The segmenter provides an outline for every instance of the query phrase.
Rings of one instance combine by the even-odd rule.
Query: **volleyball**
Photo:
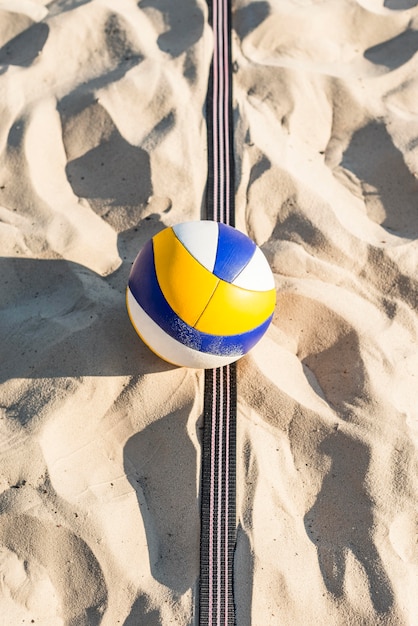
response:
[[[172,364],[196,368],[213,368],[229,364],[244,355],[261,339],[271,322],[276,300],[276,295],[273,275],[266,258],[258,246],[247,236],[231,226],[209,220],[188,222],[165,228],[146,243],[136,258],[130,272],[127,290],[127,307],[130,319],[137,333],[153,352]]]

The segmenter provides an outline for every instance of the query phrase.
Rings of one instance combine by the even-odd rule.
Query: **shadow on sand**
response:
[[[373,582],[369,589],[370,597],[376,613],[383,614],[389,611],[394,601],[392,589],[373,539],[372,530],[374,525],[373,504],[367,492],[367,482],[366,478],[370,461],[370,453],[366,445],[340,432],[335,432],[325,439],[320,446],[320,450],[331,458],[331,467],[323,481],[321,489],[313,506],[307,513],[304,520],[308,536],[317,548],[319,566],[325,585],[329,592],[337,598],[343,596],[346,571],[347,552],[351,552],[363,568],[368,579]]]

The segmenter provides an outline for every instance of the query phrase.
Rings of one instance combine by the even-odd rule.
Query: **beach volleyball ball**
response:
[[[146,243],[134,261],[130,274],[127,291],[127,306],[132,325],[149,348],[165,360],[176,365],[198,368],[213,368],[229,364],[248,352],[263,336],[271,322],[276,300],[273,275],[264,254],[251,239],[233,227],[213,221],[195,221],[182,223],[162,230]]]

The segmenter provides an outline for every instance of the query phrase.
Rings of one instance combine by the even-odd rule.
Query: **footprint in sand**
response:
[[[197,542],[199,521],[196,508],[197,495],[195,482],[196,468],[196,451],[187,433],[187,424],[192,406],[187,406],[163,417],[134,435],[127,441],[124,451],[124,464],[126,475],[136,491],[147,535],[151,570],[155,579],[182,594],[193,585],[197,575],[197,562],[195,556],[198,552]],[[184,486],[182,502],[178,500],[176,486],[180,479]],[[161,458],[160,462],[155,463],[155,458]],[[174,439],[172,432],[178,433]]]
[[[19,558],[15,551],[5,546],[0,546],[0,575],[1,583],[0,588],[1,592],[0,609],[2,615],[7,617],[10,623],[30,623],[32,618],[38,624],[54,624],[54,626],[64,626],[60,600],[45,567],[37,562]]]
[[[418,219],[416,209],[416,197],[418,189],[418,182],[407,166],[403,155],[394,144],[384,124],[374,121],[355,131],[346,150],[343,155],[341,165],[342,169],[349,172],[356,177],[357,183],[361,191],[369,218],[378,223],[384,228],[406,238],[416,238],[418,231]]]
[[[338,407],[364,395],[368,385],[368,376],[366,368],[361,352],[358,332],[349,322],[325,305],[305,296],[287,293],[278,295],[278,301],[277,306],[281,313],[277,325],[283,332],[295,342],[298,357],[302,362],[313,374],[322,391],[322,395],[333,407]]]
[[[16,614],[29,612],[37,624],[41,618],[46,618],[55,608],[54,620],[64,620],[48,622],[57,626],[62,623],[80,626],[95,626],[99,624],[107,605],[107,589],[99,563],[85,542],[62,525],[48,522],[25,514],[8,516],[0,525],[0,570],[8,572],[2,576],[3,592]]]
[[[370,451],[364,443],[340,432],[335,432],[321,443],[319,450],[331,458],[331,467],[323,481],[321,489],[312,508],[307,512],[304,519],[306,531],[309,538],[316,546],[320,570],[326,587],[330,593],[336,597],[342,597],[348,572],[347,555],[349,551],[364,568],[368,580],[375,582],[369,587],[370,598],[376,613],[384,614],[390,610],[394,600],[391,584],[373,539],[372,532],[375,521],[373,502],[365,487],[370,461]]]

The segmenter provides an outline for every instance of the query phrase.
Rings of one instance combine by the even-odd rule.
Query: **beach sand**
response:
[[[173,367],[152,354],[136,335],[125,309],[125,290],[131,265],[142,244],[167,225],[203,217],[207,168],[205,101],[212,47],[207,7],[203,0],[0,0],[0,625],[75,626],[182,626],[193,625],[199,565],[199,495],[204,371]],[[237,626],[331,626],[418,625],[418,315],[418,9],[416,0],[233,0],[234,117],[237,227],[257,241],[272,266],[278,290],[274,322],[258,346],[238,363],[237,536],[235,575]]]

